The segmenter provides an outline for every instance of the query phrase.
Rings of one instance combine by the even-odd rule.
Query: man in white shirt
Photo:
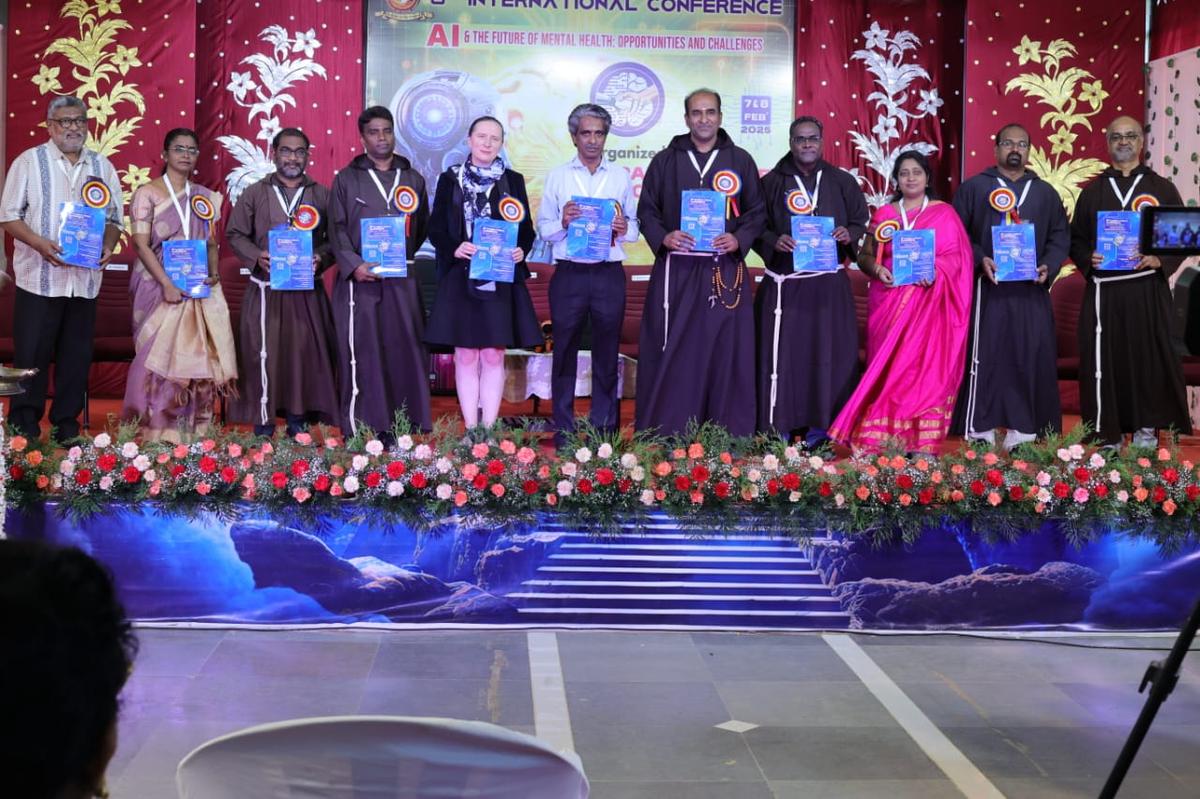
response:
[[[83,407],[92,355],[96,302],[103,271],[122,232],[121,185],[114,166],[101,154],[84,146],[87,135],[87,106],[75,96],[57,96],[49,103],[47,124],[50,140],[19,154],[9,169],[0,204],[0,225],[15,240],[13,263],[17,286],[14,304],[14,367],[39,369],[23,395],[13,397],[9,415],[10,425],[27,438],[38,438],[47,389],[49,363],[55,363],[55,396],[49,413],[56,440],[65,442],[79,435],[78,417]],[[81,201],[83,186],[100,180],[108,189],[108,201],[103,210],[106,222],[100,270],[67,265],[60,257],[59,235],[61,203]]]
[[[537,222],[539,236],[552,244],[556,268],[549,291],[554,340],[551,390],[556,442],[560,447],[574,430],[574,400],[578,353],[583,328],[590,318],[592,379],[590,422],[601,431],[614,431],[619,427],[617,381],[620,331],[625,307],[624,242],[636,242],[638,235],[635,201],[628,171],[605,160],[605,144],[612,117],[604,107],[588,103],[576,106],[568,117],[568,130],[578,153],[569,162],[552,170],[545,181]],[[590,248],[583,228],[593,221],[603,225],[605,214],[611,214],[611,236],[605,244],[592,239]],[[597,220],[597,204],[577,202],[576,197],[607,201]]]

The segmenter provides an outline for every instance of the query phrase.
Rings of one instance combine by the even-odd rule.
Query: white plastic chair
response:
[[[343,716],[292,720],[256,726],[213,739],[196,748],[181,761],[177,770],[177,785],[181,799],[441,799],[465,797],[484,799],[586,799],[590,789],[577,755],[557,753],[537,738],[484,722],[434,718],[378,716]]]

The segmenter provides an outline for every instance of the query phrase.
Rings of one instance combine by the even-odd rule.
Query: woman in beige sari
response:
[[[236,357],[229,313],[218,279],[216,226],[222,197],[189,181],[200,153],[195,132],[178,128],[167,133],[162,154],[167,166],[160,177],[135,191],[130,208],[136,259],[130,281],[135,351],[126,386],[123,417],[128,420],[138,419],[145,438],[181,441],[203,432],[212,423],[217,396],[232,392],[236,384]],[[185,239],[205,241],[208,297],[193,298],[174,283],[164,268],[164,245]]]

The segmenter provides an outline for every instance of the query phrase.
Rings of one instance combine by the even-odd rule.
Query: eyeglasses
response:
[[[791,142],[797,144],[818,144],[822,141],[822,136],[806,136],[798,135],[791,137]]]
[[[1126,133],[1110,133],[1107,138],[1111,142],[1117,143],[1120,142],[1134,142],[1141,138],[1141,134],[1137,132],[1130,132]]]
[[[999,147],[1005,149],[1015,149],[1024,151],[1029,149],[1030,143],[1026,141],[1016,141],[1009,139],[1004,139],[999,142]]]
[[[199,148],[192,146],[187,146],[177,145],[170,148],[170,152],[181,156],[183,155],[198,156],[200,152]]]
[[[276,150],[278,155],[284,158],[291,158],[293,157],[302,159],[308,157],[308,149],[304,148],[298,148],[294,149],[285,147],[281,147]]]
[[[52,118],[48,121],[55,123],[60,127],[64,129],[86,129],[88,121],[86,116],[79,117],[59,118]]]

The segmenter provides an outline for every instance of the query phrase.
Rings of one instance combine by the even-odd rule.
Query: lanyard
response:
[[[283,194],[279,186],[273,184],[273,188],[278,201],[287,219],[288,224],[290,225],[296,208],[299,204],[304,193],[304,186],[299,187],[290,204],[286,202]]]
[[[1029,180],[1025,185],[1012,211],[1018,211],[1023,204],[1031,187],[1033,181]],[[1003,188],[1007,188],[1005,181],[999,176],[997,176],[997,183]]]
[[[391,192],[385,191],[381,182],[377,176],[375,168],[369,168],[367,171],[385,202],[385,208],[391,209],[394,195],[400,181],[400,170],[396,168],[396,173],[392,183]]]
[[[577,170],[572,170],[572,176],[579,190],[581,195],[591,198],[597,198],[602,197],[602,193],[609,177],[610,173],[606,169],[603,178],[593,192],[589,191],[580,177]]]
[[[714,148],[710,153],[708,158],[703,168],[701,168],[694,152],[688,149],[688,156],[693,166],[699,175],[701,186],[707,173],[713,164],[717,155],[718,150]]]
[[[1125,210],[1133,196],[1137,186],[1144,175],[1144,172],[1137,175],[1129,189],[1128,193],[1122,195],[1116,183],[1115,177],[1110,176],[1109,181],[1114,193],[1120,204],[1121,210]]]
[[[794,178],[799,190],[807,201],[811,209],[810,214],[815,214],[817,206],[823,170],[818,170],[814,189],[811,195],[804,186],[799,175],[795,175]]]
[[[190,181],[185,181],[185,186],[183,190],[186,213],[181,207],[175,192],[169,180],[164,177],[172,203],[182,223],[183,238],[186,239],[190,238],[191,230],[190,226],[192,210],[190,200]]]
[[[908,218],[902,199],[897,203],[902,225],[904,230],[911,230],[913,225],[922,212],[926,209],[929,201],[928,195],[924,195],[921,206],[910,222]]]

